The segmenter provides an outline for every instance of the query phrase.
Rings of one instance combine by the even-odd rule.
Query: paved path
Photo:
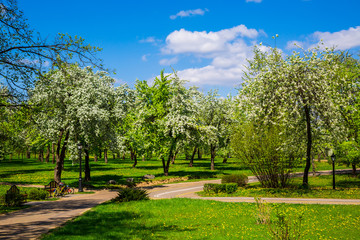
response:
[[[152,199],[175,198],[187,198],[209,200],[213,200],[227,202],[255,202],[255,199],[252,197],[201,197],[195,194],[197,192],[202,191],[205,183],[219,183],[222,181],[218,179],[217,180],[213,180],[194,182],[189,182],[174,184],[167,184],[151,188],[152,187],[148,188],[149,194]],[[360,199],[327,199],[305,198],[260,198],[267,202],[276,203],[282,203],[305,204],[349,204],[360,205]],[[320,171],[315,174],[320,175],[327,175],[332,174],[332,171]],[[351,172],[351,170],[337,170],[336,173],[341,174]],[[249,183],[259,181],[254,177],[249,177]],[[303,173],[295,173],[293,177],[298,177],[303,175]]]
[[[59,226],[99,204],[109,200],[116,196],[117,192],[105,190],[98,191],[94,194],[79,194],[69,195],[57,201],[37,202],[30,202],[26,204],[34,205],[33,207],[0,216],[0,239],[19,239],[23,240],[28,239],[35,239],[39,237],[50,230]]]

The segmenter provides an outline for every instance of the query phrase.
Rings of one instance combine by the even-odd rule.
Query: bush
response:
[[[24,196],[22,194],[18,193],[13,193],[15,194],[11,194],[7,199],[4,194],[3,198],[4,204],[4,205],[8,207],[17,207],[22,205],[24,201]]]
[[[144,190],[136,188],[124,188],[120,190],[117,197],[116,197],[111,201],[116,202],[123,202],[136,201],[145,200],[149,200],[148,193]]]
[[[244,174],[233,174],[231,175],[224,175],[222,178],[221,182],[224,183],[237,183],[238,186],[242,186],[242,187],[247,185],[248,181],[248,177]]]
[[[238,184],[236,183],[227,183],[229,184],[225,184],[226,188],[226,193],[230,194],[236,192],[237,188],[238,188]]]
[[[230,194],[236,191],[238,186],[237,185],[236,183],[219,184],[215,184],[207,183],[209,184],[204,184],[204,189],[203,187],[204,192],[208,193],[215,192],[213,193],[217,193],[221,192]]]
[[[34,200],[44,200],[48,197],[49,193],[46,191],[42,189],[38,188],[39,189],[31,189],[28,193],[28,198]]]

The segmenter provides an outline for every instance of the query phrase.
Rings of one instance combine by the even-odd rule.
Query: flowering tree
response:
[[[192,104],[193,100],[193,91],[184,87],[184,82],[177,77],[176,73],[165,76],[162,70],[160,77],[155,78],[153,85],[149,86],[146,81],[138,81],[135,88],[138,92],[138,100],[140,101],[139,116],[139,120],[138,124],[142,125],[146,142],[150,144],[156,155],[161,159],[165,176],[168,175],[171,159],[175,154],[177,147],[180,141],[188,136],[190,132],[195,126],[195,122],[193,117],[194,109]]]
[[[88,156],[89,147],[95,143],[97,139],[104,136],[105,131],[108,138],[112,137],[111,125],[115,120],[113,112],[115,99],[115,90],[112,85],[114,80],[108,76],[106,72],[100,72],[94,73],[90,67],[82,69],[76,65],[72,65],[67,67],[63,67],[59,70],[52,71],[47,74],[46,78],[39,80],[36,84],[35,88],[32,92],[31,103],[38,106],[35,121],[42,136],[56,143],[56,164],[54,172],[54,180],[58,182],[61,181],[61,174],[64,162],[65,152],[70,140],[70,152],[76,153],[76,143],[81,143],[85,148],[85,154]],[[90,170],[87,162],[85,165],[85,179],[90,180]]]
[[[308,174],[311,162],[311,156],[314,139],[314,136],[324,135],[322,134],[331,135],[332,140],[340,139],[342,130],[342,126],[340,123],[340,114],[337,110],[337,106],[341,105],[341,101],[340,94],[336,87],[340,81],[336,71],[340,68],[336,60],[338,56],[334,51],[328,50],[321,51],[317,49],[306,51],[302,53],[295,52],[291,55],[283,57],[281,52],[275,48],[271,49],[267,52],[262,52],[257,48],[255,48],[255,55],[253,60],[249,62],[249,67],[244,79],[244,84],[239,94],[240,100],[240,104],[244,111],[245,116],[252,122],[256,123],[260,127],[265,127],[271,125],[276,125],[281,126],[282,131],[279,133],[288,136],[288,140],[283,144],[283,148],[306,148],[306,165],[304,171],[303,184],[308,185]],[[321,130],[321,134],[316,133]]]
[[[205,95],[201,102],[200,115],[200,119],[202,127],[202,131],[205,137],[206,144],[210,147],[211,159],[211,170],[215,170],[215,159],[216,153],[219,148],[225,148],[229,145],[230,131],[230,127],[232,122],[233,116],[233,110],[231,102],[231,99],[225,99],[219,98],[217,91],[211,91],[206,95]]]

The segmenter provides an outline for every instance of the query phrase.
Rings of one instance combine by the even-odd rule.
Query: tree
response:
[[[176,74],[165,76],[163,70],[159,77],[155,78],[153,85],[149,86],[146,81],[137,81],[136,88],[138,95],[138,101],[140,101],[140,108],[138,124],[142,126],[145,138],[152,148],[155,154],[161,159],[165,176],[168,176],[171,159],[174,157],[177,148],[180,141],[185,138],[196,125],[193,116],[194,112],[194,108],[192,107],[193,95],[192,89],[187,89],[184,85],[184,81],[179,79]]]
[[[340,82],[337,73],[339,67],[337,59],[339,55],[332,50],[327,49],[322,51],[315,49],[301,52],[295,52],[291,55],[283,57],[281,52],[275,48],[271,48],[265,52],[260,51],[259,48],[255,48],[255,54],[254,59],[249,62],[249,66],[244,78],[244,83],[242,88],[239,93],[240,103],[246,117],[260,128],[273,125],[282,126],[281,133],[288,137],[282,147],[298,147],[306,149],[306,163],[304,171],[303,182],[304,186],[308,184],[308,174],[311,162],[311,158],[314,136],[324,135],[323,134],[330,135],[333,141],[341,139],[343,130],[341,124],[339,124],[340,114],[336,107],[342,104],[338,102],[342,99],[337,90],[337,86]],[[320,130],[322,134],[316,134]]]
[[[232,100],[230,99],[232,98],[226,99],[219,98],[217,91],[209,91],[207,95],[203,98],[201,102],[200,115],[200,121],[202,126],[202,130],[206,143],[210,147],[211,161],[211,170],[215,170],[215,159],[216,153],[219,148],[226,148],[229,142],[231,125],[233,116],[233,110],[231,104]]]
[[[75,159],[77,155],[76,144],[80,142],[85,148],[85,153],[88,155],[89,148],[99,139],[104,136],[112,137],[112,129],[111,125],[114,121],[114,116],[115,90],[112,85],[114,81],[106,72],[100,72],[94,73],[90,67],[82,69],[76,65],[70,65],[47,73],[46,78],[40,79],[36,84],[35,88],[31,93],[31,103],[37,107],[35,120],[40,133],[43,137],[56,143],[56,165],[54,171],[54,180],[60,183],[65,156],[65,151],[69,148],[70,152]],[[86,177],[90,181],[90,169],[85,169]],[[86,161],[85,168],[89,165]]]
[[[84,66],[91,65],[101,68],[101,62],[96,58],[95,53],[101,49],[89,45],[85,45],[84,39],[76,36],[74,37],[64,34],[60,34],[51,42],[42,39],[39,33],[35,34],[28,24],[21,10],[18,8],[16,0],[0,0],[0,23],[1,27],[0,42],[0,71],[1,81],[9,90],[8,95],[12,100],[11,105],[19,105],[21,100],[27,97],[27,90],[32,89],[37,78],[44,78],[43,71],[53,67],[59,67],[59,63],[75,61]],[[4,105],[9,106],[10,102]]]

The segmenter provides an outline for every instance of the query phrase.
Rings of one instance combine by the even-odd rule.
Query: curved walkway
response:
[[[252,197],[201,197],[195,194],[197,192],[202,191],[205,183],[219,183],[222,181],[218,179],[216,180],[211,180],[195,182],[189,182],[174,184],[167,184],[151,188],[151,187],[148,188],[149,194],[152,199],[175,198],[187,198],[209,200],[213,200],[227,202],[255,202],[255,199]],[[303,198],[260,198],[270,203],[282,203],[305,204],[347,204],[360,205],[360,199],[345,199]],[[332,171],[319,171],[315,173],[318,175],[328,175],[332,174]],[[351,172],[351,170],[337,170],[336,173],[338,174],[342,174]],[[258,181],[256,177],[252,176],[253,177],[249,177],[249,183]],[[301,177],[304,173],[295,173],[292,177]]]
[[[33,207],[3,215],[0,215],[0,239],[35,239],[46,233],[51,229],[55,228],[76,217],[99,204],[114,198],[117,194],[117,192],[105,190],[98,191],[94,194],[80,194],[68,195],[56,201],[29,202],[28,205],[34,205]]]

